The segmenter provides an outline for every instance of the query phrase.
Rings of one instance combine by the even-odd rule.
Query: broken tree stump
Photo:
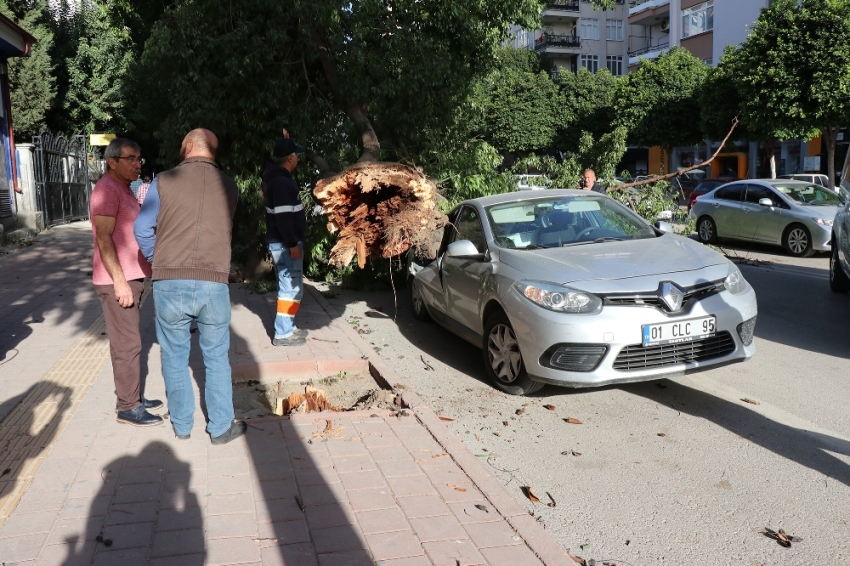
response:
[[[336,267],[347,266],[356,254],[359,268],[363,268],[367,257],[390,258],[401,254],[412,248],[418,258],[434,258],[439,247],[443,229],[448,218],[438,210],[436,184],[416,168],[396,163],[363,163],[351,167],[331,178],[320,180],[313,191],[328,219],[328,229],[333,234],[338,232],[337,241],[331,252],[329,262]]]

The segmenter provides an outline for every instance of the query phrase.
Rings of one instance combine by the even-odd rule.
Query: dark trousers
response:
[[[134,305],[128,308],[121,307],[118,302],[112,285],[95,285],[95,289],[102,306],[109,340],[118,411],[127,411],[141,405],[141,390],[140,361],[141,345],[139,309],[144,287],[144,281],[140,279],[128,281],[134,296]]]

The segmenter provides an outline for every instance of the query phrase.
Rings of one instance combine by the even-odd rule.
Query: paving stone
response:
[[[351,551],[335,553],[319,554],[318,557],[320,566],[373,566],[375,564],[367,550],[360,550],[358,551]]]
[[[422,545],[429,557],[435,566],[447,566],[460,564],[462,566],[473,566],[486,563],[483,555],[478,551],[470,540],[452,540],[448,541],[444,541],[425,543]]]
[[[158,531],[154,533],[153,543],[151,547],[151,557],[156,557],[173,556],[185,554],[202,553],[205,549],[205,533],[203,528],[198,527],[180,530]]]
[[[433,563],[426,555],[387,560],[383,560],[376,562],[376,566],[433,566]]]
[[[306,507],[305,511],[307,520],[310,528],[323,528],[334,527],[352,524],[356,524],[357,521],[355,513],[347,503],[334,503],[334,504]]]
[[[266,547],[261,549],[261,559],[263,566],[318,566],[318,561],[314,550],[312,544],[306,543],[304,544],[295,544],[283,546]]]
[[[156,532],[190,529],[203,527],[203,513],[200,507],[187,507],[180,509],[159,509],[156,525]]]
[[[108,526],[103,529],[103,539],[112,539],[112,545],[109,550],[115,550],[141,547],[146,548],[150,546],[153,532],[154,523],[140,523],[121,525]]]
[[[230,494],[228,495],[213,495],[208,498],[207,503],[207,515],[213,515],[243,513],[253,512],[255,503],[252,497],[247,497],[242,494]]]
[[[207,539],[237,537],[257,537],[257,533],[258,529],[254,513],[246,513],[209,516],[206,521],[205,528]]]
[[[9,563],[22,562],[30,560],[36,560],[43,544],[48,537],[48,533],[37,533],[12,537],[10,538],[0,539],[0,547],[2,547],[3,556],[2,560]]]
[[[465,530],[476,545],[480,549],[524,544],[524,542],[505,520],[497,522],[473,523],[464,525]]]
[[[91,566],[96,548],[95,543],[87,542],[89,543],[67,544],[56,544],[43,547],[39,556],[32,564],[35,566]]]
[[[363,533],[368,534],[399,531],[400,530],[410,530],[410,526],[403,512],[397,508],[390,508],[368,511],[364,511],[356,513],[357,524],[359,525]]]
[[[104,550],[101,545],[97,551],[92,566],[146,566],[148,563],[148,548],[116,549],[112,548]]]
[[[542,563],[528,547],[523,544],[512,546],[503,546],[481,549],[481,553],[486,559],[491,566],[543,566]]]
[[[377,470],[340,474],[339,477],[346,491],[349,492],[360,489],[387,489],[388,487],[383,475]]]
[[[68,544],[74,541],[93,541],[97,535],[101,533],[104,526],[106,517],[102,516],[88,517],[85,521],[78,518],[57,520],[45,542],[45,545]]]
[[[367,549],[365,538],[356,525],[346,525],[344,526],[310,530],[316,552],[320,554],[325,553],[337,552],[362,549]]]
[[[157,519],[158,505],[158,501],[141,502],[124,504],[115,504],[110,507],[106,524],[112,525],[125,524],[144,522],[152,522]]]
[[[458,540],[468,538],[460,524],[452,515],[440,515],[442,516],[415,518],[410,519],[410,523],[417,536],[423,543],[444,540]]]
[[[379,509],[393,508],[397,505],[390,490],[386,489],[365,489],[355,491],[348,494],[348,498],[351,508],[355,511],[363,511]]]
[[[56,519],[56,513],[52,511],[47,511],[38,513],[14,514],[6,520],[0,529],[0,539],[16,536],[50,532]]]
[[[258,542],[251,537],[242,537],[238,538],[231,538],[215,539],[207,541],[207,565],[218,565],[233,564],[245,562],[258,561],[261,557]]]
[[[378,561],[412,557],[424,554],[423,548],[419,540],[411,530],[397,532],[370,534],[365,536],[374,559]]]
[[[392,491],[396,497],[406,497],[418,495],[436,495],[437,491],[425,475],[421,476],[408,476],[394,477],[386,478]]]

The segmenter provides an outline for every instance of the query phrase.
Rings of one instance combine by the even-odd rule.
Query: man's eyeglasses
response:
[[[131,161],[131,162],[135,161],[139,163],[140,165],[144,165],[145,163],[145,159],[140,157],[132,156],[122,156],[118,157],[113,158],[118,160],[122,159],[126,159]]]

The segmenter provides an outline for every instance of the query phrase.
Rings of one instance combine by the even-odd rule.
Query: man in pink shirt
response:
[[[125,138],[117,138],[110,143],[104,153],[108,170],[93,188],[90,201],[90,216],[92,223],[94,243],[93,266],[93,284],[102,306],[109,339],[117,402],[117,422],[141,426],[161,425],[162,417],[150,414],[148,410],[162,407],[162,401],[144,399],[141,387],[140,363],[141,341],[139,326],[139,309],[145,277],[151,277],[151,265],[141,253],[133,233],[134,222],[139,213],[140,206],[128,185],[138,178],[143,161],[138,143]]]

